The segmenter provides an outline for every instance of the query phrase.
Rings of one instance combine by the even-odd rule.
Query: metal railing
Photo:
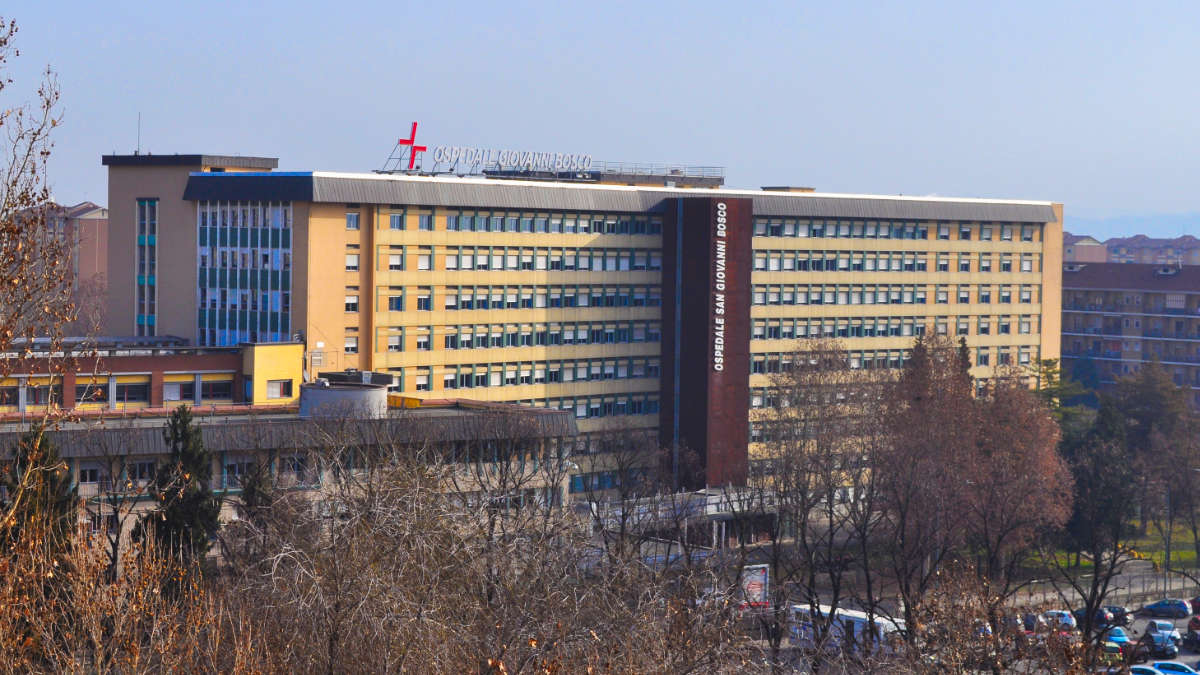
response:
[[[593,162],[589,171],[605,174],[663,176],[672,176],[684,178],[725,178],[725,168],[718,166],[695,166],[674,164],[611,162]]]

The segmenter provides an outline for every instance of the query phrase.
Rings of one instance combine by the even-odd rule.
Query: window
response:
[[[971,227],[968,225],[960,225],[959,232],[959,240],[971,240]]]
[[[194,382],[177,382],[173,383],[164,383],[163,388],[163,397],[164,401],[190,401],[194,399]]]
[[[345,267],[347,271],[358,271],[360,258],[359,254],[345,254]]]
[[[403,311],[404,307],[402,295],[390,295],[388,298],[388,311]]]
[[[232,381],[219,381],[203,382],[201,389],[202,400],[215,399],[232,399],[232,395],[233,385]]]
[[[346,336],[344,342],[344,352],[347,354],[358,354],[358,336]]]
[[[389,335],[387,338],[387,351],[392,352],[398,352],[402,351],[402,343],[400,335]]]
[[[403,260],[403,256],[399,254],[390,254],[388,258],[388,269],[392,271],[401,271],[404,269]]]
[[[345,312],[358,312],[358,295],[345,295]]]
[[[267,385],[267,399],[291,398],[292,394],[292,379],[285,380],[268,380]]]
[[[389,219],[389,228],[392,230],[404,230],[404,218],[403,214],[390,214]]]
[[[346,229],[349,230],[359,230],[359,213],[346,213],[345,215]]]
[[[116,402],[149,402],[149,383],[118,383],[116,386]]]
[[[226,487],[239,487],[243,482],[253,471],[255,463],[247,460],[228,461],[224,466],[224,483]]]
[[[429,214],[422,214],[418,216],[418,229],[424,231],[433,231],[433,216]]]
[[[92,384],[77,385],[75,388],[75,398],[77,404],[84,403],[102,403],[108,401],[108,391],[106,383],[96,383]]]
[[[431,290],[427,287],[418,288],[417,301],[417,311],[431,311],[432,307],[431,302]]]
[[[431,254],[425,253],[418,255],[418,270],[426,271],[431,270]]]
[[[140,461],[138,462],[133,462],[128,465],[127,471],[129,478],[135,481],[141,482],[153,480],[156,474],[156,464],[152,461]]]

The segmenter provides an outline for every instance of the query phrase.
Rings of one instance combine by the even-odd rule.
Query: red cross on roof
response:
[[[413,170],[415,166],[415,158],[417,152],[425,152],[428,146],[420,145],[415,145],[415,137],[418,123],[414,121],[411,128],[410,137],[407,139],[402,138],[398,140],[398,144],[410,146],[409,164],[408,169]]]

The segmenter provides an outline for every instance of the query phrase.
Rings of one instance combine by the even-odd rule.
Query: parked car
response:
[[[1191,614],[1191,606],[1187,601],[1176,598],[1166,598],[1150,604],[1143,607],[1142,611],[1148,615],[1157,617],[1186,618]]]
[[[1163,675],[1162,672],[1157,669],[1150,666],[1140,665],[1135,665],[1130,667],[1130,671],[1131,675]]]
[[[1030,633],[1034,633],[1046,627],[1046,620],[1040,615],[1032,613],[1027,613],[1022,616],[1022,626],[1025,631]]]
[[[1200,632],[1189,629],[1182,639],[1182,646],[1194,652],[1200,652]]]
[[[1099,657],[1099,665],[1109,667],[1122,665],[1124,662],[1124,655],[1121,646],[1115,643],[1106,641],[1101,646]]]
[[[1096,628],[1101,628],[1113,624],[1114,618],[1113,614],[1104,608],[1099,608],[1093,613],[1092,626]],[[1086,613],[1086,608],[1079,608],[1072,613],[1078,625],[1083,625]]]
[[[1172,643],[1178,646],[1182,639],[1180,633],[1170,621],[1158,620],[1152,620],[1148,622],[1144,632],[1145,635],[1155,635],[1162,634],[1172,641]]]
[[[1159,632],[1157,633],[1146,633],[1139,640],[1132,652],[1132,662],[1139,663],[1155,658],[1173,659],[1178,656],[1178,648],[1166,633]]]
[[[1200,614],[1200,596],[1192,598],[1189,602],[1193,614]]]
[[[1133,622],[1134,612],[1132,609],[1122,606],[1112,605],[1114,606],[1105,606],[1104,609],[1110,612],[1113,616],[1114,624],[1126,626]]]
[[[1133,641],[1124,628],[1115,626],[1106,630],[1102,638],[1107,642],[1116,644],[1123,653],[1133,645]]]
[[[1189,621],[1187,625],[1187,630],[1192,631],[1200,631],[1200,616],[1193,616]]]
[[[1182,663],[1172,662],[1156,661],[1149,665],[1166,674],[1197,675],[1196,670]]]
[[[1043,613],[1042,617],[1051,628],[1058,629],[1070,629],[1072,630],[1077,628],[1077,623],[1071,613],[1065,610],[1050,610]]]

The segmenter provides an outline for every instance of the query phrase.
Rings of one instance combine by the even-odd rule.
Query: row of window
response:
[[[291,254],[288,246],[270,248],[249,247],[245,248],[231,247],[223,247],[201,248],[198,253],[198,260],[202,275],[209,269],[284,270],[291,270]]]
[[[263,311],[290,312],[290,291],[272,291],[252,289],[211,289],[202,286],[199,290],[199,309],[214,309]]]
[[[1014,365],[1029,366],[1036,357],[1036,346],[1030,345],[1016,346],[983,346],[974,348],[975,365],[981,366],[1002,365]],[[911,351],[907,349],[893,349],[891,350],[851,350],[847,352],[849,366],[853,369],[901,369],[910,357]],[[751,374],[772,374],[786,372],[790,369],[795,357],[795,352],[777,352],[751,354]],[[764,407],[767,403],[763,399],[755,406],[753,390],[751,407]]]
[[[156,241],[158,206],[158,199],[136,199],[135,216],[137,222],[136,273],[136,289],[135,293],[136,315],[136,334],[140,336],[151,336],[156,334],[156,307],[157,287],[155,282],[156,272],[157,246]]]
[[[543,213],[492,211],[450,211],[445,214],[445,230],[450,231],[527,233],[631,234],[660,235],[662,230],[662,221],[660,216],[623,214],[615,215],[550,212]],[[408,223],[408,215],[405,208],[394,205],[387,215],[390,230],[406,230]],[[418,230],[429,231],[434,230],[434,217],[432,213],[416,212],[415,217]],[[346,228],[351,231],[360,229],[359,212],[346,212]],[[347,206],[351,208],[357,208],[356,204]]]
[[[116,383],[113,403],[150,402],[150,383]],[[46,385],[26,386],[26,405],[46,405],[52,401],[56,404],[62,403],[62,385]],[[109,385],[105,382],[94,384],[77,384],[74,389],[76,404],[109,403]],[[233,398],[233,383],[229,381],[206,381],[201,384],[201,396],[203,400],[228,400]],[[190,401],[195,399],[194,381],[177,383],[163,383],[164,401]],[[15,406],[19,404],[20,386],[1,386],[0,391],[0,406]],[[290,380],[288,386],[290,392]]]
[[[443,367],[442,388],[447,390],[461,388],[511,386],[625,379],[658,378],[661,373],[660,359],[656,357],[637,357],[633,358],[587,359],[574,360],[450,365]],[[429,391],[419,387],[430,384],[429,379],[420,379],[429,372],[420,372],[417,381],[418,391]]]
[[[873,284],[869,285],[753,285],[752,305],[844,305],[873,304],[928,304],[928,285]],[[975,299],[978,304],[991,304],[994,299],[1001,304],[1011,304],[1013,300],[1013,287],[1009,285],[977,285]],[[1035,300],[1035,286],[1023,285],[1017,289],[1018,302],[1031,305]],[[934,289],[935,304],[947,304],[950,298],[950,288],[939,284]],[[958,285],[955,296],[959,304],[971,304],[970,285]]]
[[[634,415],[658,415],[660,407],[660,401],[658,393],[633,392],[618,394],[548,398],[511,401],[513,403],[537,407],[550,408],[573,411],[578,419],[592,418],[619,417]],[[419,372],[416,377],[418,391],[422,391],[423,382],[427,388],[429,374]]]
[[[569,493],[576,494],[591,491],[596,491],[614,489],[624,486],[635,486],[646,479],[646,469],[640,468],[634,468],[621,471],[600,471],[574,475],[570,476]]]
[[[1040,254],[1026,254],[960,253],[953,255],[949,253],[869,251],[798,251],[794,250],[774,251],[756,250],[753,259],[753,268],[757,271],[917,272],[927,272],[931,261],[938,272],[951,272],[953,258],[955,262],[954,270],[960,272],[1013,272],[1015,262],[1021,272],[1030,273],[1040,270]]]
[[[530,271],[656,271],[662,269],[662,256],[659,249],[601,248],[446,247],[441,256],[442,268],[449,271],[487,270]],[[430,271],[439,269],[433,247],[416,247],[416,271]],[[410,252],[406,250],[400,253],[388,252],[387,259],[388,271],[400,271],[407,270],[406,257]],[[353,246],[346,254],[346,270],[359,270],[361,256]],[[390,251],[404,247],[391,246]]]
[[[199,227],[240,229],[247,228],[259,228],[286,229],[291,227],[292,221],[291,202],[222,202],[202,201],[197,203],[197,223]]]
[[[1037,225],[1009,223],[945,223],[937,224],[922,222],[859,220],[833,220],[790,218],[756,218],[754,222],[754,236],[771,237],[800,237],[899,239],[929,239],[931,231],[938,240],[950,240],[953,234],[957,240],[964,241],[976,238],[982,241],[992,241],[994,237],[1002,241],[1013,241],[1018,235],[1021,241],[1034,242],[1041,227]]]
[[[824,317],[773,319],[757,319],[752,322],[752,339],[843,338],[916,336],[925,334],[928,325],[932,321],[936,335],[949,335],[949,325],[953,321],[955,325],[956,335],[968,335],[972,317],[966,316],[950,317],[940,316],[936,317]],[[1011,334],[1015,324],[1018,334],[1031,334],[1037,332],[1038,317],[1034,315],[1004,316],[976,316],[977,335],[990,335],[994,324],[997,334]]]
[[[574,323],[463,325],[440,328],[436,331],[442,333],[442,345],[445,350],[598,344],[656,343],[661,341],[661,324],[655,321],[637,322],[582,322]],[[386,349],[390,352],[404,351],[405,337],[414,336],[417,351],[432,351],[435,338],[434,327],[406,327],[386,337]],[[345,350],[349,353],[358,353],[358,336],[351,334],[346,337]]]
[[[480,310],[594,307],[656,307],[662,305],[661,286],[610,286],[570,285],[566,286],[512,286],[444,287],[439,293],[442,297],[442,308],[449,310]],[[405,311],[407,298],[415,298],[415,311],[431,311],[434,307],[434,291],[432,287],[422,286],[409,288],[393,286],[379,290],[386,293],[386,311]],[[357,287],[349,287],[345,302],[345,312],[359,312],[359,296],[353,292]]]

